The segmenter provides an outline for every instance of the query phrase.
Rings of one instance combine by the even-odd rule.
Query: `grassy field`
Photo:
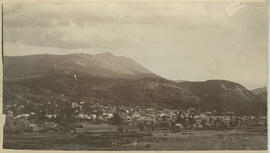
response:
[[[48,133],[44,134],[40,133],[26,133],[18,134],[4,133],[4,149],[16,149],[39,150],[267,150],[267,132],[266,128],[251,127],[249,128],[236,128],[232,130],[224,130],[220,131],[212,130],[185,130],[177,133],[159,132],[153,132],[152,136],[132,135],[107,134],[99,135],[92,135],[86,134],[80,135],[62,134]]]

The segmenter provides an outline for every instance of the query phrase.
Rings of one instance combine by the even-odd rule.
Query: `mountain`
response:
[[[266,113],[266,105],[260,103],[260,99],[259,99],[250,91],[241,85],[237,83],[229,81],[223,80],[207,80],[209,81],[197,82],[183,82],[179,83],[180,86],[188,90],[198,97],[198,100],[202,106],[202,107],[210,109],[214,109],[218,108],[219,111],[236,111],[236,109],[238,113],[242,113],[245,114],[249,112],[253,112],[255,110],[259,110],[262,112]]]
[[[202,110],[216,110],[220,112],[231,111],[237,112],[241,114],[250,114],[265,113],[266,108],[265,104],[258,101],[262,100],[240,84],[224,80],[210,80],[202,82],[191,82],[185,81],[180,83],[162,78],[141,66],[131,59],[124,57],[115,56],[109,53],[95,55],[83,54],[57,55],[40,55],[9,57],[4,56],[4,105],[11,104],[15,104],[32,103],[33,105],[47,101],[57,101],[63,97],[68,101],[84,101],[87,103],[97,103],[120,105],[140,105],[156,107],[184,108],[193,107]]]
[[[157,76],[131,59],[126,57],[115,56],[108,52],[94,55],[88,54],[79,54],[59,55],[55,55],[45,54],[41,55],[21,56],[4,56],[4,75],[5,79],[16,79],[31,78],[46,75],[55,71],[61,72],[63,73],[76,75],[78,73],[88,74],[94,76],[114,78],[137,78],[149,76],[153,77]]]
[[[267,87],[263,87],[259,88],[256,88],[252,90],[251,90],[255,95],[266,94],[267,92]]]
[[[267,87],[261,87],[263,88],[258,88],[251,90],[258,98],[259,96],[259,99],[262,99],[260,100],[266,104],[267,104]]]

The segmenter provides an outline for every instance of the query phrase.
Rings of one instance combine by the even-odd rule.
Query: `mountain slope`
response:
[[[251,90],[255,95],[258,95],[267,93],[267,87],[261,87],[263,88],[258,88]]]
[[[101,54],[92,55],[88,54],[80,54],[58,55],[48,55],[50,54],[42,55],[20,56],[11,57],[5,56],[4,59],[4,75],[5,79],[21,79],[31,77],[36,77],[46,75],[51,72],[55,71],[59,71],[63,73],[71,74],[82,73],[89,74],[95,76],[105,77],[124,78],[138,78],[148,76],[157,76],[151,72],[140,65],[131,59],[124,57],[115,56],[110,53],[103,53]]]
[[[251,90],[263,103],[267,104],[267,87],[261,87],[263,88],[258,88]]]
[[[261,104],[259,99],[250,91],[241,85],[240,84],[224,80],[207,80],[209,81],[199,82],[183,82],[178,84],[182,87],[186,89],[195,94],[199,99],[198,101],[200,102],[201,107],[211,109],[217,109],[220,111],[233,111],[237,110],[237,112],[242,114],[251,113],[256,110],[258,111],[259,110],[265,113],[266,106],[262,105]]]
[[[64,95],[70,101],[85,101],[89,103],[97,103],[120,105],[135,105],[154,106],[174,108],[183,108],[194,107],[203,111],[216,109],[219,112],[232,111],[244,114],[264,112],[265,107],[256,101],[256,96],[244,88],[235,83],[227,82],[220,84],[220,82],[214,81],[209,84],[209,81],[200,83],[188,82],[177,84],[173,82],[159,78],[122,79],[112,78],[107,78],[95,77],[87,75],[79,75],[77,79],[74,79],[71,75],[61,74],[51,74],[51,75],[35,78],[25,79],[14,82],[6,81],[4,84],[5,88],[4,89],[5,95],[4,100],[4,104],[12,104],[14,101],[19,102],[30,101],[37,103],[51,100],[52,101],[59,99],[60,95]],[[222,88],[223,84],[226,84],[226,89]]]
[[[99,103],[119,105],[142,105],[162,107],[170,107],[175,109],[193,107],[203,111],[216,109],[218,112],[233,111],[242,114],[257,114],[266,112],[266,105],[254,94],[240,84],[224,80],[212,80],[201,82],[181,82],[179,83],[159,77],[130,59],[123,57],[117,57],[109,53],[92,55],[84,54],[56,55],[40,55],[17,57],[4,57],[4,105],[17,103],[15,104],[30,102],[34,105],[46,101],[59,101],[63,95],[68,102],[77,101],[84,101],[87,103]]]

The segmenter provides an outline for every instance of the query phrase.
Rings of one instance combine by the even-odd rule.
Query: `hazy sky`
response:
[[[111,52],[116,55],[125,56],[130,57],[153,72],[157,74],[172,80],[179,80],[201,81],[211,79],[224,79],[238,82],[251,89],[257,87],[265,86],[267,82],[267,29],[268,25],[267,14],[267,4],[263,3],[253,3],[219,2],[215,3],[183,2],[181,3],[87,3],[65,4],[4,4],[4,54],[11,56],[47,53],[58,54],[65,54],[77,52],[81,52],[93,54],[101,52]]]

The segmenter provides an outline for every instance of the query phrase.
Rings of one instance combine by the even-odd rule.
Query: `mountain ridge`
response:
[[[95,75],[104,77],[105,76],[111,77],[136,78],[142,76],[142,77],[147,76],[154,76],[159,77],[153,73],[139,64],[133,60],[127,57],[115,56],[111,53],[96,54],[96,55],[89,54],[75,53],[76,54],[58,55],[48,54],[44,54],[24,56],[4,56],[4,66],[5,76],[9,78],[13,78],[20,77],[20,75],[27,76],[27,72],[29,77],[34,76],[41,73],[45,73],[52,71],[58,70],[62,70],[73,71],[75,74],[77,70],[84,73],[91,73],[91,75]],[[18,73],[14,75],[14,72],[10,71],[18,71]],[[41,63],[48,63],[46,65]],[[10,67],[7,70],[6,67]],[[19,66],[21,68],[15,68]]]
[[[74,54],[70,55],[61,55],[53,56],[50,60],[46,59],[44,55],[32,56],[28,59],[24,57],[19,60],[15,58],[10,61],[10,57],[4,57],[4,104],[21,103],[26,101],[39,102],[50,100],[56,100],[63,95],[70,101],[85,101],[91,103],[103,103],[121,105],[142,105],[166,107],[183,108],[194,107],[201,110],[217,110],[221,112],[228,111],[233,111],[241,114],[260,113],[265,113],[266,106],[264,102],[249,90],[240,84],[225,80],[212,80],[192,82],[186,81],[178,83],[161,77],[153,73],[149,74],[147,70],[137,72],[134,74],[123,74],[113,67],[110,71],[94,65],[95,61],[91,55],[79,54]],[[112,54],[99,54],[98,57],[103,59],[98,62],[110,63],[110,59],[113,58],[113,62],[118,62]],[[128,67],[123,68],[128,70]]]

